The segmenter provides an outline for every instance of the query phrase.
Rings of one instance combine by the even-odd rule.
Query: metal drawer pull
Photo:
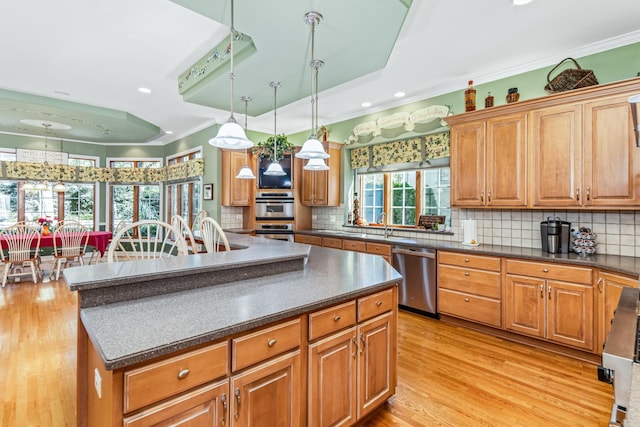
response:
[[[335,316],[334,316],[333,320],[336,322],[340,320],[342,318],[338,315],[337,315]]]
[[[362,340],[362,347],[361,347],[360,351],[361,355],[363,353],[366,346],[366,341],[363,333],[362,335],[361,333],[360,338],[361,342]]]
[[[603,279],[604,278],[600,277],[597,282],[597,286],[599,293],[601,293],[603,292],[602,283]]]
[[[183,369],[179,371],[177,377],[179,379],[183,379],[187,377],[190,373],[190,370],[188,369]]]
[[[268,342],[268,346],[271,347],[273,347],[277,342],[277,340],[275,339],[270,339]]]
[[[353,337],[354,348],[355,350],[352,356],[354,359],[356,358],[359,347],[358,345],[358,341],[356,336]]]
[[[540,291],[540,297],[543,298],[543,293],[544,285],[542,284],[541,283],[539,287]]]
[[[376,301],[376,306],[379,307],[382,305],[382,301]]]
[[[238,387],[235,391],[236,401],[236,412],[234,417],[237,421],[239,419],[240,415],[240,413],[239,415],[241,401],[240,396],[240,391]]]
[[[551,286],[548,286],[548,299],[551,300],[551,296],[552,288]]]
[[[464,272],[465,277],[466,276],[469,276],[471,274],[468,272]]]
[[[221,401],[223,406],[223,410],[221,424],[223,427],[226,423],[227,405],[227,401],[226,394],[222,394],[221,399]]]
[[[470,299],[466,297],[464,299],[465,302],[470,302]]]
[[[466,259],[465,257],[464,262],[468,262],[467,263],[471,261],[467,258]]]
[[[543,271],[545,273],[549,272],[550,271],[546,268],[544,268]]]

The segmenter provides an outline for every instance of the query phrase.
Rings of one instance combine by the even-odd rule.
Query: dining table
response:
[[[90,231],[88,237],[87,246],[93,247],[103,256],[112,237],[112,232],[108,231]],[[40,235],[40,248],[54,248],[54,233],[47,235]],[[3,249],[7,249],[7,244],[3,235],[0,235],[0,244]],[[61,245],[61,241],[58,236],[56,243],[57,245]],[[32,243],[32,247],[37,246],[37,242],[35,239]]]

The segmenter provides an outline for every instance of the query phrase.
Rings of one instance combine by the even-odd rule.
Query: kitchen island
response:
[[[78,292],[78,426],[152,425],[164,420],[192,419],[213,424],[248,425],[266,415],[293,425],[315,425],[332,420],[357,421],[395,393],[396,363],[397,284],[401,276],[379,256],[312,247],[229,233],[229,241],[236,251],[71,268],[63,272],[70,289]]]

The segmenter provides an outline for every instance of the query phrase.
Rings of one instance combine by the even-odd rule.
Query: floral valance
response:
[[[75,166],[53,164],[48,167],[47,178],[52,181],[59,180],[66,182],[108,182],[122,184],[146,184],[186,180],[204,175],[204,159],[194,159],[183,163],[157,168],[110,168]],[[0,161],[0,178],[16,180],[41,180],[44,175],[44,164],[38,163],[7,161]]]
[[[443,132],[422,137],[401,140],[351,149],[350,155],[351,165],[352,169],[357,169],[363,167],[375,167],[400,164],[405,163],[411,163],[449,157],[450,153],[450,141],[449,132]]]

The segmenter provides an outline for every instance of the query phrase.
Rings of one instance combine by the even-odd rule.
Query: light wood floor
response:
[[[368,426],[606,426],[612,401],[611,386],[597,381],[596,366],[588,364],[401,311],[399,318],[399,384],[396,395],[362,425]],[[53,282],[35,285],[30,282],[9,285],[0,291],[0,393],[3,405],[0,426],[75,426],[75,369],[76,299],[63,283]]]

